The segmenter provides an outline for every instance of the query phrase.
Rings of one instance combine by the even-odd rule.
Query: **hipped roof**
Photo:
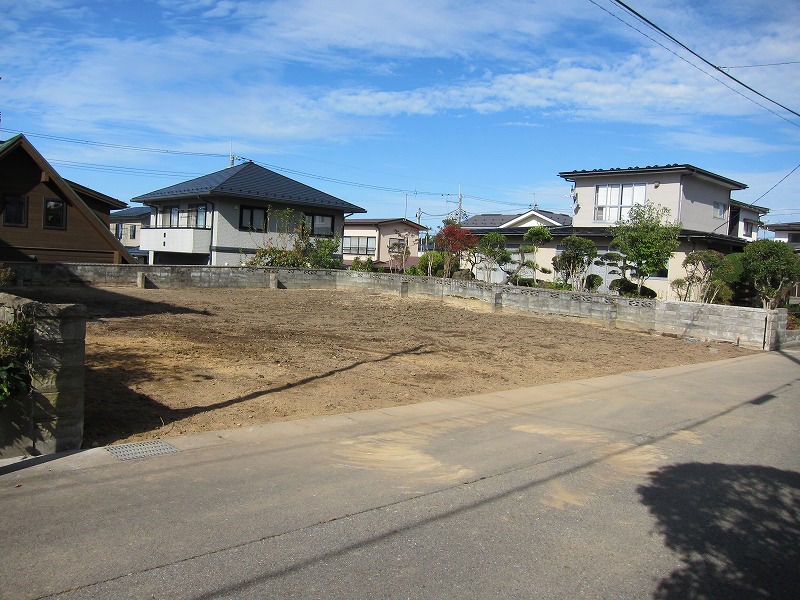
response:
[[[311,187],[251,162],[238,165],[135,197],[132,201],[144,203],[187,198],[222,196],[269,201],[277,201],[283,204],[333,209],[351,213],[366,213],[365,209]]]

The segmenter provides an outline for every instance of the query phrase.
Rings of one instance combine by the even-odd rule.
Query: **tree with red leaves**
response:
[[[463,228],[459,225],[455,223],[446,223],[444,227],[436,234],[436,245],[446,251],[445,257],[444,274],[445,277],[450,277],[453,257],[460,258],[463,252],[476,248],[478,243],[478,237],[469,230]]]

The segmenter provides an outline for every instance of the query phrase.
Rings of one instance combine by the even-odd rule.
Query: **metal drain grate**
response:
[[[106,447],[107,451],[116,457],[121,460],[128,460],[148,457],[178,452],[177,448],[167,443],[160,440],[149,440],[149,441],[121,444]]]

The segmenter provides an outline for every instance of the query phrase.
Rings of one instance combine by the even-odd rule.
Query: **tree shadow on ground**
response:
[[[73,284],[67,286],[45,287],[5,287],[2,291],[21,297],[47,304],[82,304],[87,307],[89,319],[131,317],[158,314],[210,314],[207,310],[200,311],[183,306],[162,302],[152,301],[129,296],[122,292],[118,293],[109,288],[97,288],[89,286]]]
[[[198,414],[219,410],[266,395],[280,392],[316,382],[353,369],[365,364],[385,362],[400,356],[412,354],[417,355],[431,353],[422,344],[388,353],[376,357],[354,361],[346,365],[281,384],[254,391],[242,396],[232,398],[209,405],[172,408],[147,395],[136,392],[132,388],[136,382],[146,380],[154,376],[147,369],[147,364],[141,355],[114,353],[112,362],[125,364],[124,377],[120,378],[118,372],[106,378],[103,368],[87,368],[86,382],[87,388],[85,407],[84,446],[105,445],[138,434],[152,431]]]
[[[800,474],[764,466],[688,463],[664,467],[650,474],[651,482],[638,488],[642,500],[656,519],[658,531],[664,536],[666,546],[678,554],[685,565],[662,580],[654,594],[657,600],[702,599],[750,600],[760,598],[797,598],[800,588]]]

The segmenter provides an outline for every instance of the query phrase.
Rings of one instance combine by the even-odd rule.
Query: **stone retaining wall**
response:
[[[0,414],[0,457],[46,454],[79,449],[82,442],[84,418],[85,358],[85,339],[87,312],[83,305],[56,305],[42,304],[0,292],[0,320],[10,322],[18,311],[33,319],[31,386],[30,394],[21,396]]]

